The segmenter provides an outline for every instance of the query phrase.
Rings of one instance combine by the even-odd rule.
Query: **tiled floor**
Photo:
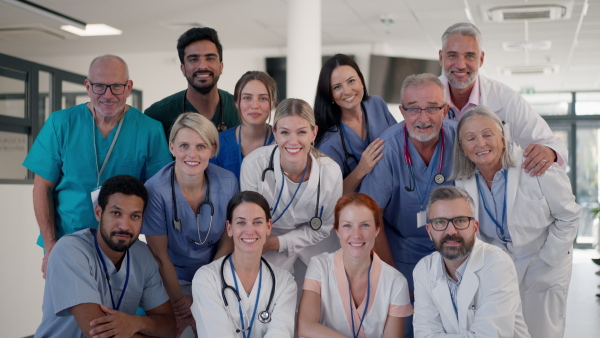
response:
[[[594,264],[590,259],[600,257],[596,250],[575,250],[574,255],[573,270],[567,302],[567,317],[565,338],[596,338],[600,337],[600,298],[595,296],[600,290],[598,286],[600,283],[600,277],[594,273],[600,270],[600,266]]]

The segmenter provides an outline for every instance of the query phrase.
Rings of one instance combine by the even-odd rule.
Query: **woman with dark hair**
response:
[[[315,252],[335,251],[337,241],[330,243],[324,241],[332,234],[333,222],[333,204],[342,194],[342,174],[337,164],[314,148],[313,143],[317,133],[313,111],[308,103],[300,99],[289,98],[283,101],[277,106],[274,117],[273,131],[277,145],[262,147],[249,154],[242,163],[240,182],[242,190],[256,191],[263,195],[271,206],[273,215],[273,230],[264,247],[265,257],[270,263],[289,271],[293,271],[293,266],[299,256],[306,265]],[[319,243],[325,248],[318,247]]]
[[[382,227],[383,220],[377,203],[367,195],[360,193],[353,193],[340,197],[335,207],[335,219],[334,228],[340,240],[341,249],[334,253],[325,253],[312,258],[307,270],[298,315],[298,334],[302,337],[400,337],[404,331],[404,318],[413,314],[413,309],[410,300],[407,281],[401,273],[381,260],[372,250],[377,236]]]
[[[232,197],[227,206],[227,221],[226,225],[227,235],[233,239],[234,247],[233,253],[202,267],[196,272],[192,284],[194,301],[192,308],[199,337],[292,337],[294,332],[296,301],[296,283],[289,272],[271,265],[262,258],[263,248],[272,229],[272,222],[269,204],[262,195],[251,191],[243,191]]]
[[[224,131],[218,134],[221,150],[217,156],[212,158],[210,162],[215,164],[234,173],[239,180],[241,164],[244,157],[259,147],[271,144],[274,138],[268,123],[271,111],[275,108],[277,100],[277,90],[275,81],[266,73],[259,71],[248,71],[237,82],[234,92],[234,101],[238,111],[239,118],[241,122],[239,126]]]
[[[348,56],[343,54],[337,54],[325,62],[320,72],[314,107],[317,123],[319,129],[316,140],[318,149],[336,161],[342,170],[344,179],[344,193],[349,193],[357,190],[362,180],[382,157],[383,141],[378,138],[389,126],[396,124],[396,121],[389,111],[387,105],[380,97],[368,95],[364,78],[356,62]]]

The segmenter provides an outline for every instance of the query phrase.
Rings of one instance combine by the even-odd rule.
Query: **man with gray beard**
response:
[[[504,123],[510,141],[515,143],[525,150],[524,155],[523,169],[532,176],[540,176],[556,161],[563,169],[568,158],[568,151],[560,138],[554,136],[546,121],[537,113],[533,109],[522,96],[503,83],[485,77],[479,74],[479,69],[484,63],[483,39],[478,28],[470,23],[456,23],[448,28],[442,35],[442,47],[439,51],[439,61],[442,68],[443,74],[440,78],[447,91],[446,103],[450,106],[449,118],[458,121],[466,111],[476,106],[486,106],[492,109]]]
[[[436,188],[431,194],[426,212],[428,217],[426,229],[437,251],[421,260],[414,269],[415,301],[414,330],[416,337],[444,336],[477,337],[481,336],[498,337],[530,337],[523,316],[516,271],[510,257],[499,248],[475,239],[479,229],[479,223],[475,218],[475,207],[473,199],[463,189],[452,186]]]
[[[360,192],[367,194],[375,200],[383,211],[384,229],[376,239],[375,249],[381,259],[398,269],[407,279],[411,293],[413,289],[412,271],[420,259],[434,252],[434,247],[424,227],[426,223],[425,208],[429,194],[436,186],[454,184],[449,179],[453,162],[453,148],[456,130],[456,122],[446,119],[448,108],[445,98],[445,88],[436,75],[428,73],[408,76],[402,85],[401,92],[402,103],[400,108],[404,121],[388,128],[380,137],[384,142],[383,157],[361,184]],[[412,337],[412,317],[407,317],[405,327],[405,337]]]

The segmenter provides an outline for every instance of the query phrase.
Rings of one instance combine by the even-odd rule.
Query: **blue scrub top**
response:
[[[178,217],[181,221],[182,233],[174,229],[172,221],[174,217],[171,183],[171,174],[175,161],[166,166],[146,183],[149,199],[145,212],[141,234],[159,236],[168,235],[168,252],[177,273],[178,279],[191,282],[196,271],[202,266],[209,263],[213,260],[220,239],[225,229],[227,204],[232,197],[240,191],[238,181],[232,173],[213,164],[208,164],[206,172],[210,186],[210,196],[209,201],[214,205],[214,215],[212,221],[212,227],[204,245],[197,245],[190,242],[190,238],[197,242],[203,242],[209,229],[211,217],[209,206],[204,204],[199,215],[201,239],[198,236],[196,212],[188,204],[176,180],[174,186],[176,196]]]
[[[55,210],[55,224],[57,238],[87,228],[96,228],[98,223],[94,215],[90,192],[97,188],[97,171],[92,128],[96,128],[95,132],[98,166],[101,167],[116,133],[117,126],[104,138],[95,124],[91,112],[84,103],[70,108],[52,113],[38,135],[23,165],[36,174],[49,181],[56,183],[53,194]],[[172,160],[160,123],[144,115],[131,106],[124,116],[120,133],[108,162],[100,178],[100,185],[109,178],[121,174],[131,175],[143,181],[147,180]],[[38,239],[38,245],[43,246],[41,234]]]
[[[366,100],[362,101],[366,114],[368,114],[370,138],[371,142],[377,138],[379,138],[384,131],[391,126],[397,124],[397,122],[390,112],[386,103],[379,96],[371,96]],[[342,144],[341,138],[341,134],[337,127],[334,127],[325,133],[318,147],[320,151],[329,156],[339,165],[345,178],[355,169],[358,164],[352,157],[348,157],[347,166],[344,164],[345,154]],[[342,122],[344,129],[346,140],[346,145],[348,154],[354,154],[359,161],[362,154],[368,145],[352,128]]]
[[[404,188],[410,186],[410,174],[404,159],[404,121],[385,131],[381,137],[385,142],[384,155],[382,159],[368,175],[363,180],[360,191],[372,197],[384,211],[385,230],[394,260],[398,262],[416,264],[420,259],[436,250],[424,226],[417,228],[417,214],[421,209],[421,203],[418,197],[417,189],[409,192]],[[408,149],[412,159],[415,183],[422,198],[426,190],[428,183],[431,182],[429,193],[439,185],[432,181],[434,176],[439,171],[439,155],[441,148],[440,141],[428,168],[409,139]],[[454,181],[448,180],[452,171],[453,159],[453,152],[456,130],[456,122],[444,118],[442,125],[444,132],[445,145],[442,172],[447,180],[441,185],[453,185]],[[423,210],[428,200],[428,196],[424,201]],[[437,156],[437,161],[432,160]]]
[[[237,126],[219,133],[219,151],[218,155],[210,160],[210,162],[233,173],[239,182],[241,165],[244,157],[241,152],[241,149],[236,138],[237,134],[236,132]],[[274,135],[271,133],[266,145],[272,144],[274,140]]]

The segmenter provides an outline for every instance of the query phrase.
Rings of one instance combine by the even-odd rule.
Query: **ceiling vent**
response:
[[[545,41],[523,42],[525,41],[503,42],[502,45],[504,51],[542,51],[551,49],[552,42],[549,40],[543,40]]]
[[[502,75],[507,76],[530,75],[548,75],[557,74],[559,69],[559,65],[533,65],[531,66],[516,66],[503,68],[501,71]]]
[[[503,22],[518,22],[527,20],[532,21],[544,21],[561,20],[570,19],[573,4],[572,0],[567,2],[549,3],[534,3],[530,2],[525,4],[522,3],[518,4],[489,4],[481,7],[484,21],[500,23]]]

